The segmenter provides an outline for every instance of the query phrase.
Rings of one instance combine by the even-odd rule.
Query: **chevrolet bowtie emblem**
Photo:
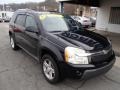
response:
[[[103,50],[103,53],[106,54],[110,51],[108,50]]]

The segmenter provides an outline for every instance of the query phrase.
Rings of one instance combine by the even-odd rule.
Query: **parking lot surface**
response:
[[[115,57],[117,58],[116,62],[114,66],[109,72],[104,75],[90,79],[91,80],[84,80],[82,81],[80,80],[66,79],[62,82],[58,84],[54,85],[49,84],[44,78],[41,72],[40,64],[22,50],[17,51],[13,51],[10,46],[9,43],[8,28],[8,23],[0,23],[0,90],[120,90],[120,57]]]

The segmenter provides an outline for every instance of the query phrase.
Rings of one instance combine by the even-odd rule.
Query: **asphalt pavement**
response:
[[[40,64],[22,50],[17,51],[13,51],[10,46],[9,43],[8,29],[9,29],[8,23],[0,23],[0,90],[120,90],[120,57],[115,57],[117,58],[116,62],[114,66],[109,72],[104,75],[99,76],[88,80],[83,80],[67,79],[58,84],[54,85],[49,84],[44,78],[41,72],[41,69]]]

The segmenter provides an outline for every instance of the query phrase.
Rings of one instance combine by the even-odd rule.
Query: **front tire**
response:
[[[16,44],[15,39],[11,34],[10,39],[10,44],[12,49],[14,50],[18,50],[19,48]]]
[[[47,55],[43,55],[42,60],[42,71],[45,78],[49,83],[54,84],[59,82],[60,80],[60,76],[57,64],[56,63],[52,57],[50,55],[46,54]]]

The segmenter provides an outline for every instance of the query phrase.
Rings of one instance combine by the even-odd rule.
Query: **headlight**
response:
[[[91,54],[84,52],[86,51],[78,48],[70,47],[66,47],[65,50],[65,61],[69,63],[76,64],[89,64],[88,57],[88,56],[92,55]]]
[[[111,41],[108,37],[107,39],[110,45],[112,45]]]

